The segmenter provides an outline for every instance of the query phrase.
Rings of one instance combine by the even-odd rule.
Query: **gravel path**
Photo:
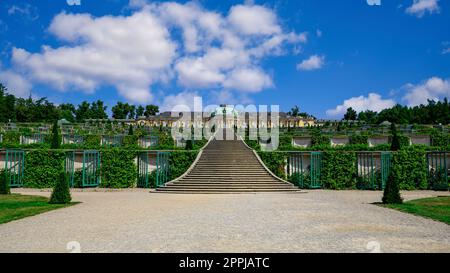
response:
[[[379,245],[382,252],[450,252],[450,225],[369,204],[380,200],[382,192],[360,191],[312,191],[305,193],[271,194],[195,195],[149,193],[145,190],[105,192],[73,192],[73,200],[84,202],[75,206],[54,211],[0,225],[0,252],[66,252],[67,242],[79,241],[82,252],[369,252],[368,244]],[[447,194],[424,191],[403,193],[405,200]],[[23,189],[13,191],[28,194],[49,195],[49,193]]]

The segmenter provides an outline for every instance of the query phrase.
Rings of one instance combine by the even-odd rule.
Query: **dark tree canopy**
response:
[[[344,120],[352,121],[356,120],[358,115],[357,116],[357,112],[354,109],[350,107],[349,109],[348,107],[346,114],[344,116]]]
[[[159,107],[155,105],[147,105],[145,108],[144,116],[145,115],[147,117],[156,115],[159,111]]]

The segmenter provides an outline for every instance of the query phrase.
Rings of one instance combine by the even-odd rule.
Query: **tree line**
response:
[[[379,112],[372,111],[368,110],[357,113],[354,109],[348,108],[344,116],[344,120],[351,121],[358,121],[370,124],[379,124],[385,121],[398,124],[444,124],[442,125],[450,124],[450,104],[447,98],[445,98],[441,101],[428,100],[426,105],[422,104],[417,106],[411,107],[403,106],[399,104],[396,105],[391,108],[385,109]]]
[[[27,98],[19,98],[7,93],[7,89],[4,85],[0,83],[0,123],[15,122],[50,122],[59,119],[65,119],[71,122],[83,122],[88,119],[108,119],[107,108],[102,100],[91,102],[84,101],[76,106],[70,103],[65,103],[56,105],[44,98],[37,99]],[[151,116],[156,115],[159,111],[159,107],[155,105],[138,106],[127,103],[117,102],[117,104],[111,108],[112,118],[117,119],[134,119],[143,116]]]

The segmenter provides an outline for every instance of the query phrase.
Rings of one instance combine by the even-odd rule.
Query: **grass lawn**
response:
[[[9,222],[15,220],[49,211],[77,204],[78,203],[74,202],[67,204],[48,204],[49,199],[46,197],[15,194],[6,195],[0,194],[0,224]]]
[[[436,197],[432,198],[427,198],[408,201],[403,204],[397,205],[382,205],[386,207],[396,209],[405,212],[429,218],[446,223],[446,224],[450,224],[450,197]]]

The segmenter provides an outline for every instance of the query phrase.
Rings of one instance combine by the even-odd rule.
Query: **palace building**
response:
[[[272,128],[273,124],[277,119],[275,116],[272,120],[272,112],[256,112],[250,113],[248,112],[242,113],[232,107],[226,105],[222,105],[211,112],[190,112],[186,118],[183,113],[177,113],[177,114],[167,111],[154,116],[144,117],[146,116],[140,117],[134,120],[118,120],[129,124],[133,124],[142,126],[159,127],[171,127],[175,126],[180,127],[188,127],[192,126],[197,127],[206,127],[214,117],[219,126],[224,128],[234,126],[247,128],[248,127],[254,128],[258,127],[267,128]],[[278,122],[280,128],[298,128],[319,126],[316,120],[312,118],[297,117],[291,116],[284,112],[278,112]]]

